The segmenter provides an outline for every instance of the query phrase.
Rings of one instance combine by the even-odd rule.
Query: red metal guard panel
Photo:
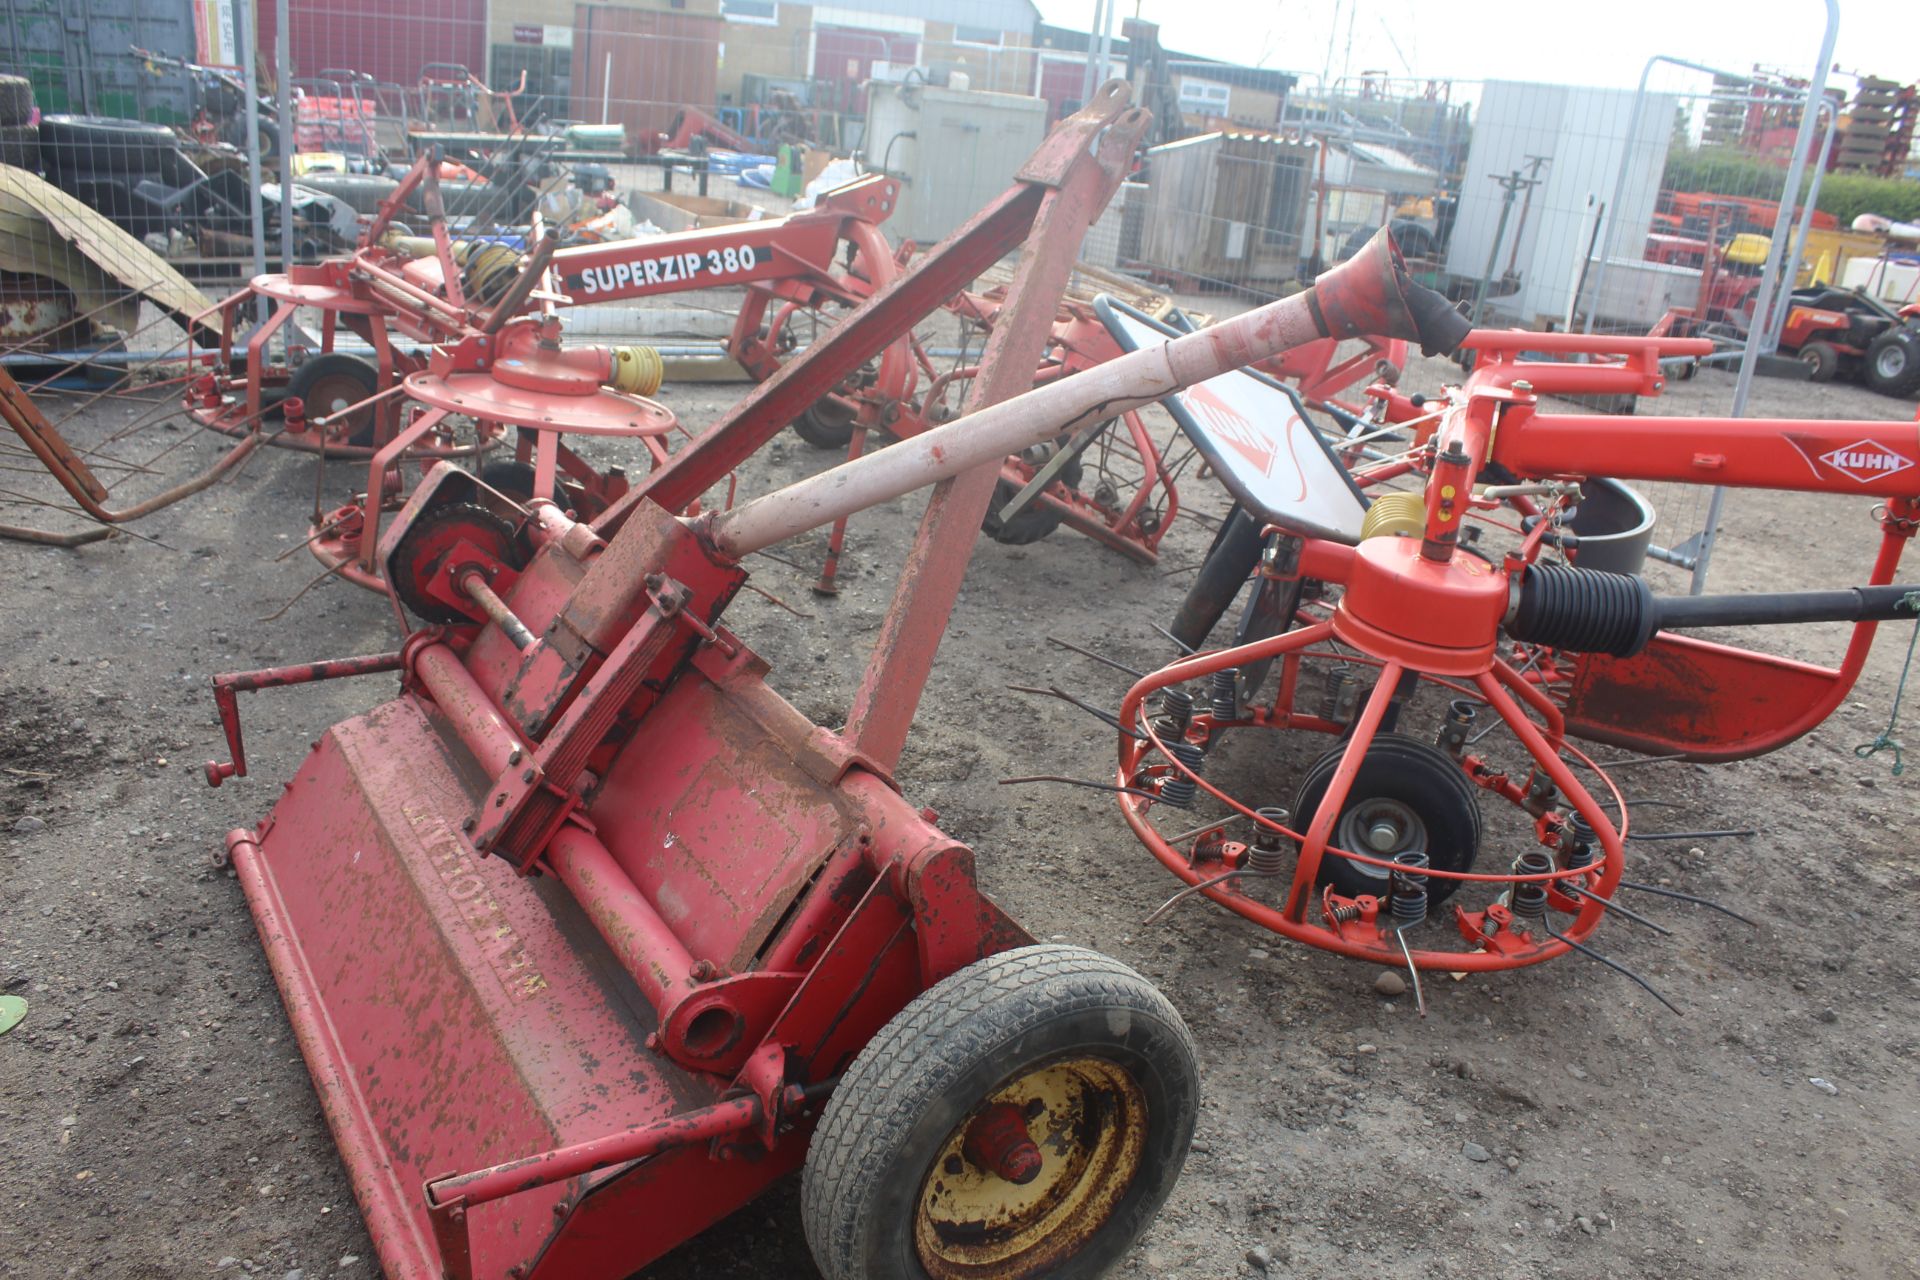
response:
[[[459,747],[449,747],[411,699],[402,698],[334,727],[288,786],[257,856],[235,851],[257,917],[278,912],[287,946],[265,939],[290,1010],[301,1009],[292,987],[310,979],[321,1008],[294,1014],[315,1078],[351,1081],[348,1106],[329,1099],[329,1118],[371,1223],[376,1201],[405,1207],[402,1239],[375,1240],[392,1275],[439,1277],[420,1188],[429,1177],[470,1170],[663,1117],[714,1100],[717,1089],[669,1068],[641,1047],[652,1013],[579,914],[558,895],[531,892],[502,860],[473,856],[455,833],[473,804]],[[555,1224],[552,1207],[570,1187],[559,1184],[476,1207],[470,1217],[477,1275],[490,1276],[533,1256]]]
[[[1653,754],[1681,752],[1700,760],[1738,760],[1775,749],[1818,725],[1817,710],[1833,691],[1838,674],[1827,668],[1677,635],[1661,634],[1643,652],[1627,659],[1582,654],[1565,708],[1568,730],[1580,737]]]
[[[595,812],[620,814],[620,822],[602,824],[600,834],[614,855],[692,952],[737,972],[745,967],[842,835],[844,820],[830,790],[808,775],[793,758],[814,726],[757,679],[740,679],[730,691],[688,672],[648,715],[648,738],[671,747],[657,752],[624,750],[592,804]]]

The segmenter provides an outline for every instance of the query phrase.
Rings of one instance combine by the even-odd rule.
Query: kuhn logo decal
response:
[[[1893,475],[1915,465],[1911,459],[1871,439],[1864,439],[1848,446],[1820,455],[1820,461],[1860,483],[1868,483],[1882,477]]]
[[[1239,411],[1203,383],[1190,388],[1184,394],[1184,398],[1207,432],[1240,455],[1261,476],[1271,476],[1277,452],[1276,445]]]

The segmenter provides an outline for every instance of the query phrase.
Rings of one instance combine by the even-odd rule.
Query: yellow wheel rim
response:
[[[1078,1252],[1110,1220],[1135,1178],[1143,1158],[1148,1120],[1145,1096],[1125,1067],[1098,1057],[1075,1057],[1036,1067],[1004,1083],[952,1131],[931,1165],[917,1200],[914,1229],[917,1257],[932,1280],[1015,1280],[1048,1274]],[[1021,1185],[975,1164],[965,1152],[970,1127],[989,1110],[1006,1103],[1020,1109],[1028,1136],[1043,1158],[1038,1175]]]

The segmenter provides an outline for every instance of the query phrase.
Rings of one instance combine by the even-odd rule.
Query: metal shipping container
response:
[[[186,123],[192,113],[192,90],[185,75],[175,73],[151,74],[130,51],[135,46],[188,60],[196,57],[195,7],[191,0],[4,0],[4,18],[0,22],[0,69],[30,78],[41,111],[129,118],[164,124]]]
[[[1021,165],[1039,145],[1047,129],[1048,103],[1036,97],[875,81],[868,85],[866,165],[903,178],[898,211],[882,226],[894,238],[911,238],[924,245],[937,241],[1007,188]]]
[[[1642,257],[1664,170],[1678,99],[1671,94],[1647,94],[1631,144],[1627,137],[1635,91],[1496,81],[1486,83],[1474,127],[1446,264],[1448,272],[1474,281],[1484,273],[1492,250],[1504,195],[1492,176],[1529,171],[1529,157],[1545,157],[1540,186],[1515,201],[1495,265],[1496,279],[1512,261],[1521,282],[1519,292],[1496,303],[1500,314],[1527,323],[1538,317],[1560,317],[1567,306],[1578,258],[1587,251],[1587,196],[1610,200],[1623,157],[1627,157],[1627,178],[1619,208],[1608,209],[1606,243],[1593,255],[1632,260]]]

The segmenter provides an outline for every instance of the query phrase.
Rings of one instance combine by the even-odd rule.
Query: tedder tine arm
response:
[[[104,506],[108,491],[5,369],[0,370],[0,413],[44,466],[88,516],[103,524],[114,525],[137,519],[209,487],[252,453],[264,438],[256,428],[212,465],[192,478],[126,509],[114,510]],[[72,545],[66,536],[20,530],[27,540]],[[74,541],[95,541],[90,531],[84,535],[72,535]]]

